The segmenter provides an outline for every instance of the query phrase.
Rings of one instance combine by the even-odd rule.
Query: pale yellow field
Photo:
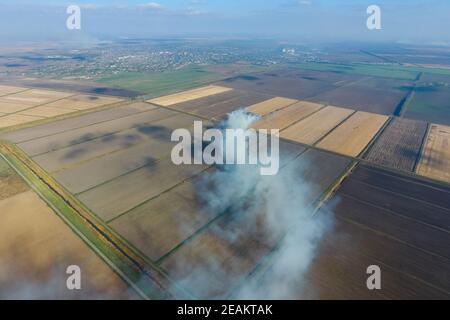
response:
[[[13,113],[18,112],[25,109],[30,108],[30,107],[31,106],[18,103],[14,103],[3,100],[0,97],[0,112],[5,113]]]
[[[247,111],[263,116],[276,111],[282,109],[295,103],[299,101],[298,100],[280,97],[277,97],[270,99],[253,105],[248,107]]]
[[[0,297],[11,299],[52,299],[83,298],[90,299],[106,298],[110,299],[135,297],[122,280],[79,238],[70,229],[33,191],[27,191],[0,201],[0,288]],[[66,270],[69,265],[76,265],[80,267],[82,272],[82,290],[67,291],[66,283],[67,277]]]
[[[201,98],[226,92],[233,90],[233,89],[220,86],[210,85],[212,86],[208,86],[195,89],[178,93],[149,100],[147,101],[150,103],[162,106],[169,106],[180,103],[198,99]]]
[[[51,102],[60,99],[74,95],[72,93],[52,91],[50,90],[33,89],[27,91],[14,94],[2,97],[2,100],[11,102],[16,103],[25,104],[30,106],[34,106]]]
[[[26,90],[28,89],[23,87],[10,86],[0,85],[0,96],[3,95],[11,94]]]
[[[315,143],[333,129],[354,112],[354,110],[330,106],[328,106],[289,127],[281,132],[280,137],[302,143],[311,145]]]
[[[373,138],[389,118],[388,116],[358,111],[328,135],[316,145],[320,148],[346,155],[355,157],[359,155]]]
[[[105,105],[116,103],[123,101],[122,99],[114,97],[110,97],[90,95],[78,95],[59,100],[45,105],[51,107],[55,107],[67,109],[80,110],[84,110],[93,108]]]
[[[432,124],[427,138],[419,164],[416,170],[417,174],[441,181],[450,182],[450,127],[448,126]]]
[[[324,106],[319,104],[303,101],[301,101],[296,103],[285,108],[268,115],[260,120],[253,123],[251,127],[257,129],[279,129],[280,131],[286,128],[292,124],[305,118],[317,111]]]
[[[18,113],[18,115],[25,115],[43,117],[47,118],[50,117],[54,117],[65,114],[70,113],[76,112],[76,110],[51,107],[44,105],[45,106],[40,106],[25,110]]]
[[[42,117],[33,116],[14,114],[9,114],[0,118],[0,128],[4,128],[8,127],[22,124],[42,119],[45,119]]]

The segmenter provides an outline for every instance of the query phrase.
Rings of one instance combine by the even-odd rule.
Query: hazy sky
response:
[[[83,38],[93,38],[105,36],[128,37],[203,36],[222,36],[231,37],[242,36],[277,37],[283,39],[295,38],[316,41],[345,41],[350,40],[369,41],[418,42],[450,44],[450,0],[257,0],[167,0],[145,1],[133,0],[129,1],[111,0],[76,0],[69,2],[58,0],[36,0],[32,1],[10,0],[0,0],[0,41],[23,40],[42,40]],[[70,4],[78,4],[82,10],[82,31],[68,31],[64,25],[67,18],[66,7]],[[366,27],[367,7],[372,4],[380,5],[382,12],[382,31],[369,31]]]

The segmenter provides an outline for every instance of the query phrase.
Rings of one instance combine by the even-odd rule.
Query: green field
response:
[[[146,94],[150,97],[155,97],[174,92],[186,90],[192,88],[223,79],[223,75],[205,70],[200,67],[192,67],[194,66],[174,71],[155,73],[125,73],[99,79],[98,82],[108,85],[136,91]]]
[[[450,70],[433,68],[408,67],[397,65],[385,65],[363,64],[358,63],[356,64],[346,64],[320,63],[311,62],[307,63],[295,64],[295,66],[301,69],[317,71],[332,72],[344,74],[348,74],[368,76],[380,77],[404,80],[415,80],[420,72],[425,72],[429,74],[450,75]]]
[[[437,85],[419,85],[415,90],[411,101],[407,108],[406,117],[410,117],[434,123],[450,125],[450,88],[445,86]]]

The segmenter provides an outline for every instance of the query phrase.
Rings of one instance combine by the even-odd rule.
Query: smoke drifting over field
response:
[[[204,253],[201,262],[196,261],[194,266],[186,266],[193,261],[179,261],[185,268],[192,269],[190,275],[180,282],[188,288],[195,288],[195,292],[203,298],[217,298],[223,294],[232,298],[255,299],[286,299],[298,297],[304,275],[313,260],[319,243],[322,237],[333,224],[330,215],[320,215],[312,217],[311,195],[310,186],[301,177],[312,165],[293,161],[282,167],[276,176],[260,176],[259,166],[252,165],[224,165],[203,176],[196,186],[197,196],[203,205],[202,210],[212,214],[226,213],[218,222],[211,225],[208,232],[221,243],[228,243],[234,254],[222,249]],[[230,114],[227,120],[222,123],[222,128],[247,128],[256,118],[241,109]],[[247,272],[252,270],[242,270],[243,266],[248,264],[248,260],[252,261],[251,269],[275,247],[268,266],[263,273],[256,272],[254,277],[245,278]],[[223,293],[217,287],[218,283],[225,288],[232,282],[239,285],[231,287],[231,295],[228,288]],[[280,159],[284,151],[280,150]]]

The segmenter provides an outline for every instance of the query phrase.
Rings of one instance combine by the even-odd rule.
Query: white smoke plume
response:
[[[230,215],[229,222],[224,224],[213,224],[209,228],[209,232],[236,247],[250,238],[268,247],[277,247],[265,272],[255,276],[239,279],[239,286],[232,288],[232,295],[228,292],[226,297],[248,299],[287,299],[298,298],[303,282],[303,278],[314,257],[321,239],[332,224],[331,216],[322,214],[312,217],[311,188],[302,178],[302,173],[312,168],[313,164],[307,164],[295,160],[288,163],[274,176],[260,176],[259,167],[254,165],[224,165],[211,172],[204,175],[196,185],[197,197],[203,205],[202,211],[216,213],[225,213]],[[216,287],[229,279],[237,280],[240,266],[230,259],[224,264],[220,253],[208,252],[208,258],[200,264],[196,264],[192,271],[181,283],[200,292],[201,298],[212,298],[221,297]],[[220,127],[245,129],[258,118],[241,109],[230,114]],[[246,248],[248,256],[259,258],[259,249]],[[185,269],[190,261],[180,261]],[[209,274],[214,274],[217,281],[211,281]],[[284,157],[281,147],[280,158]]]

